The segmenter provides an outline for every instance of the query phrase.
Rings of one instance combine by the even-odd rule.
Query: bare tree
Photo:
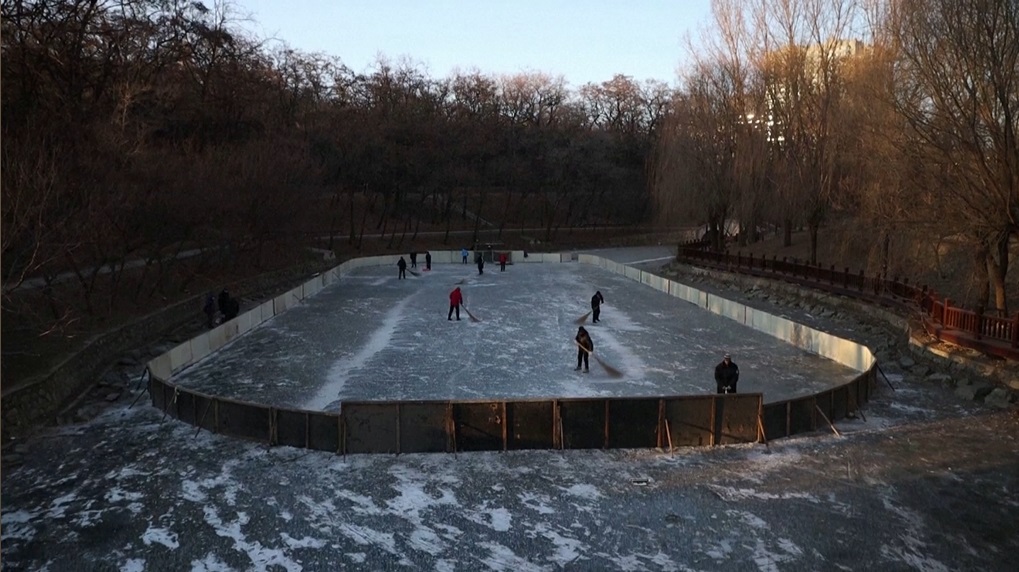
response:
[[[943,221],[971,237],[977,256],[984,259],[995,298],[995,307],[1002,313],[1007,312],[1006,284],[1010,240],[1019,237],[1019,4],[1012,0],[906,0],[891,5],[887,20],[899,50],[896,73],[896,100],[898,112],[908,121],[917,150],[923,154],[943,182],[930,189],[930,200],[953,215]]]

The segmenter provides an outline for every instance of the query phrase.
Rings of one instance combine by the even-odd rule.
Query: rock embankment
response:
[[[801,322],[815,328],[866,344],[876,354],[882,373],[898,373],[912,381],[918,381],[951,390],[962,400],[981,402],[999,408],[1011,408],[1019,401],[1019,365],[944,343],[930,337],[924,332],[915,316],[903,316],[889,309],[783,282],[671,263],[661,270],[666,277],[688,284],[696,288]]]

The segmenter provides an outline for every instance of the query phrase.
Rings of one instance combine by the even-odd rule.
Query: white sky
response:
[[[563,75],[570,85],[579,86],[589,82],[600,83],[619,73],[641,80],[655,79],[675,84],[677,68],[689,60],[688,37],[696,39],[710,20],[710,0],[644,0],[637,2],[597,0],[286,0],[236,0],[232,7],[238,14],[252,18],[244,26],[259,35],[276,38],[297,49],[340,57],[347,66],[358,72],[366,70],[380,54],[394,60],[405,56],[424,65],[432,78],[444,78],[456,69],[474,69],[494,75],[541,71],[554,76]]]

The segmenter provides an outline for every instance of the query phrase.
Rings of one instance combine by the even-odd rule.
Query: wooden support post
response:
[[[671,438],[671,431],[668,420],[665,418],[664,423],[666,434],[670,455],[674,454],[674,450]]]
[[[1019,348],[1019,312],[1017,312],[1012,324],[1011,339],[1011,346],[1014,348]]]
[[[815,408],[817,411],[828,424],[831,429],[837,436],[841,437],[841,435],[829,419],[824,413],[819,406],[815,404]]]
[[[507,405],[505,401],[502,404],[502,428],[503,450],[504,452],[508,450],[508,426]]]
[[[202,428],[202,424],[213,404],[213,401],[210,401],[205,410],[205,411],[202,415],[197,424],[198,428],[194,436],[195,439],[200,432]]]
[[[609,446],[609,423],[610,405],[610,401],[606,399],[604,407],[604,435],[603,448],[608,450]]]

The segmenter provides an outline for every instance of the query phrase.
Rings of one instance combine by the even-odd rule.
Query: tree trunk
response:
[[[890,233],[886,231],[883,236],[881,255],[881,274],[882,278],[887,279],[887,273],[890,255]]]
[[[793,223],[791,219],[787,219],[783,221],[783,246],[788,247],[792,245],[792,237]]]
[[[975,306],[985,308],[989,298],[989,288],[990,284],[988,271],[990,254],[987,242],[986,240],[981,240],[975,253],[974,259],[975,273],[976,271],[975,279],[977,283],[978,293]]]
[[[995,305],[999,317],[1004,317],[1008,315],[1006,281],[1009,261],[1008,256],[1010,236],[1008,232],[1003,232],[994,240],[993,249],[989,249],[986,260],[987,264],[987,271],[990,279],[989,284],[994,287]]]
[[[818,235],[819,225],[815,223],[809,223],[808,227],[810,242],[810,265],[817,265]]]

